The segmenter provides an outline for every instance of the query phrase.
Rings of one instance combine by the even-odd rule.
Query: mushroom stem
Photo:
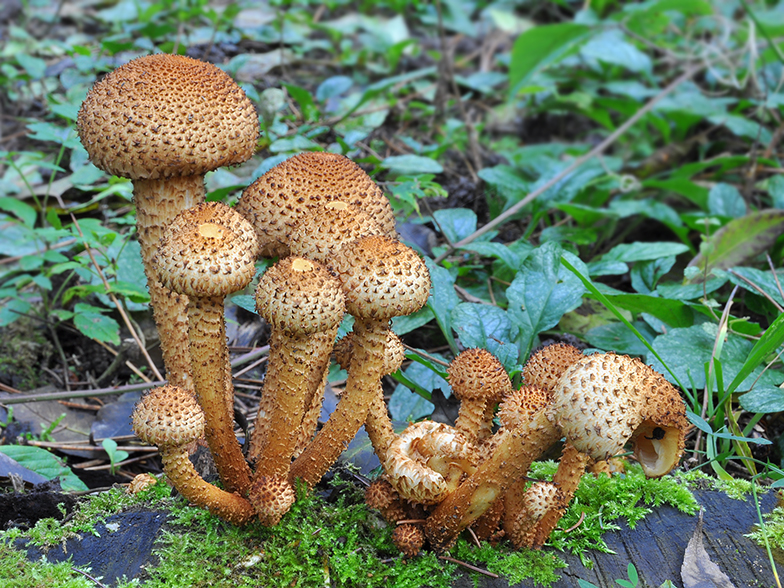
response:
[[[190,350],[193,363],[193,376],[195,388],[199,402],[205,413],[205,434],[210,450],[213,455],[220,478],[230,491],[237,491],[244,494],[250,486],[251,472],[242,454],[241,448],[234,433],[234,419],[228,408],[225,395],[225,366],[229,361],[225,335],[224,310],[223,298],[219,296],[197,298],[191,297],[188,310]]]
[[[494,450],[491,456],[478,466],[476,471],[438,505],[425,522],[425,533],[436,552],[448,549],[460,532],[484,514],[499,497],[503,495],[512,482],[526,474],[532,462],[537,458],[560,437],[560,433],[547,418],[544,410],[539,410],[532,417],[524,431],[521,427],[503,428],[487,442],[494,444]]]
[[[387,338],[388,320],[357,320],[354,324],[354,346],[345,391],[335,410],[319,433],[292,464],[289,479],[292,485],[298,477],[311,488],[317,483],[335,461],[363,424],[374,396],[377,392],[377,383],[382,376],[384,360],[383,355]]]
[[[194,468],[184,448],[172,448],[168,449],[160,448],[164,473],[174,482],[176,480],[175,486],[182,496],[198,506],[205,507],[210,513],[236,525],[244,525],[256,516],[256,512],[250,502],[238,494],[225,491],[205,481]]]

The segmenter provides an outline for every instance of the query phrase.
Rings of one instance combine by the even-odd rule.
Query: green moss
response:
[[[12,586],[22,588],[44,586],[35,579],[48,564],[28,563],[9,546],[14,538],[25,537],[42,546],[58,544],[74,534],[94,532],[95,524],[120,511],[138,505],[168,510],[168,525],[155,546],[160,565],[148,571],[145,587],[181,586],[198,587],[249,587],[263,585],[273,579],[275,585],[302,586],[374,587],[378,586],[447,588],[460,568],[429,553],[405,561],[391,542],[391,528],[364,506],[361,489],[336,477],[329,500],[300,492],[297,503],[276,528],[270,529],[254,523],[241,529],[225,523],[201,509],[188,506],[182,498],[171,498],[169,487],[161,483],[134,497],[118,489],[97,495],[80,504],[66,524],[46,519],[27,532],[9,531],[2,534],[2,569],[23,567],[25,580]],[[549,550],[512,552],[506,543],[478,548],[460,538],[450,556],[498,574],[514,584],[530,578],[537,586],[547,586],[556,581],[565,563],[558,556],[558,549],[585,556],[594,549],[607,550],[601,535],[617,528],[617,521],[623,516],[632,527],[653,508],[666,503],[694,515],[698,507],[682,476],[667,476],[658,480],[647,480],[638,466],[630,466],[626,474],[612,478],[585,476],[560,526],[566,529],[575,525],[584,512],[584,521],[569,533],[556,530],[551,537]],[[535,463],[531,475],[538,478],[549,478],[556,469],[555,463]],[[71,586],[65,581],[49,585]]]
[[[95,588],[95,584],[82,575],[75,571],[69,562],[54,564],[43,562],[27,562],[24,552],[16,550],[5,543],[0,543],[0,584],[5,588],[48,588],[52,587],[63,588]]]

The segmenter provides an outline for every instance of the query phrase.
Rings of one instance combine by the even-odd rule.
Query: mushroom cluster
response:
[[[235,209],[220,203],[204,203],[203,173],[214,167],[239,163],[251,156],[258,129],[257,117],[247,98],[226,74],[209,64],[174,55],[156,55],[131,61],[96,84],[79,110],[79,135],[95,165],[133,180],[139,236],[170,384],[146,394],[133,413],[133,428],[143,441],[159,446],[165,473],[186,499],[239,526],[255,518],[269,526],[277,524],[294,502],[297,479],[312,489],[364,424],[385,472],[367,490],[367,502],[397,526],[392,537],[405,555],[413,556],[426,544],[444,551],[469,525],[480,538],[508,537],[516,546],[541,546],[561,517],[586,469],[620,454],[628,442],[647,476],[662,476],[678,464],[687,427],[684,404],[675,388],[641,361],[612,353],[587,356],[564,344],[544,348],[529,360],[523,372],[525,386],[515,390],[500,361],[485,350],[468,349],[456,357],[447,371],[450,385],[462,404],[455,427],[427,421],[412,424],[398,436],[392,427],[382,395],[381,378],[398,370],[403,360],[402,345],[390,328],[392,318],[416,312],[428,301],[430,277],[422,258],[398,240],[391,207],[380,188],[351,160],[331,153],[302,153],[279,164],[245,189]],[[234,397],[224,323],[223,298],[250,285],[258,257],[280,257],[259,279],[255,298],[257,311],[271,326],[269,363],[246,458],[234,432]],[[348,372],[345,391],[323,428],[317,425],[331,355]],[[223,489],[203,481],[188,460],[188,446],[204,437],[214,458]],[[551,481],[528,481],[529,465],[561,440],[565,439],[557,472]],[[336,342],[338,327],[346,312],[354,317],[352,332]],[[494,416],[502,423],[494,433]]]

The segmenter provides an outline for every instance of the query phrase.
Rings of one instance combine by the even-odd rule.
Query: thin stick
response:
[[[88,390],[90,389],[33,394],[21,394],[0,399],[2,405],[65,399],[72,398],[97,397],[115,395],[135,391],[142,391],[155,387],[165,385],[164,381],[151,382],[110,388]]]
[[[739,274],[734,270],[729,270],[729,274],[730,273],[743,281],[751,286],[755,290],[769,301],[776,307],[779,312],[784,312],[784,308],[775,301],[771,296],[750,280],[743,276]]]
[[[100,588],[109,588],[97,579],[86,572],[76,567],[71,567],[74,571],[82,575],[91,581]]]
[[[471,570],[484,575],[495,578],[499,578],[499,575],[467,563],[456,559],[449,556],[438,556],[438,558],[442,560],[451,562],[464,567]]]
[[[586,162],[598,156],[606,150],[645,115],[649,113],[661,100],[671,93],[680,85],[691,78],[699,71],[705,68],[705,64],[690,68],[666,87],[658,94],[649,101],[604,140],[586,154],[578,158],[570,165],[537,189],[533,191],[520,201],[473,233],[455,244],[456,248],[467,244],[496,227],[518,212],[528,204],[551,188]],[[441,261],[452,251],[448,251],[435,258],[435,264]]]

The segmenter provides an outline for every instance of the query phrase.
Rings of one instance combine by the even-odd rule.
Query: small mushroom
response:
[[[304,413],[321,386],[339,324],[345,312],[344,296],[339,283],[324,266],[318,262],[298,257],[287,257],[269,268],[260,279],[256,292],[257,311],[272,327],[269,361],[262,394],[265,413],[258,421],[252,439],[250,456],[257,459],[257,475],[272,476],[277,475],[286,478],[297,443]]]
[[[240,495],[222,490],[202,479],[191,463],[186,446],[203,437],[205,420],[203,412],[191,393],[175,386],[164,386],[152,390],[144,396],[134,409],[132,416],[133,430],[142,441],[157,446],[162,460],[164,471],[178,492],[191,502],[208,509],[212,514],[237,525],[243,525],[253,518],[256,514],[250,503]]]
[[[486,442],[482,449],[490,454],[459,487],[438,504],[426,521],[424,529],[431,546],[438,551],[446,549],[453,543],[461,531],[470,525],[486,512],[506,491],[512,482],[526,475],[531,463],[561,437],[560,431],[551,423],[546,414],[548,395],[543,389],[525,387],[502,400],[499,410],[499,417],[502,423],[501,429]]]
[[[396,547],[403,553],[404,557],[409,558],[418,555],[425,543],[425,535],[420,526],[407,523],[396,526],[392,534],[392,540]]]
[[[253,506],[262,525],[270,527],[278,524],[282,518],[289,510],[295,501],[296,497],[294,490],[291,485],[285,477],[276,474],[269,476],[262,475],[255,477],[248,493],[248,499]]]
[[[289,480],[300,478],[311,488],[334,462],[365,421],[368,410],[378,389],[378,383],[383,373],[384,353],[390,321],[394,317],[413,313],[424,305],[429,295],[430,281],[426,266],[415,252],[398,241],[384,236],[366,236],[340,247],[335,254],[333,266],[344,291],[347,309],[355,318],[353,329],[354,347],[345,390],[336,408],[325,425],[292,465]]]
[[[596,460],[606,460],[622,452],[627,442],[632,442],[635,457],[648,477],[659,477],[669,472],[677,463],[683,451],[685,435],[689,427],[685,411],[685,405],[678,391],[661,375],[639,360],[628,356],[608,353],[586,356],[566,370],[559,381],[548,412],[562,430],[567,440],[579,451]]]
[[[388,480],[402,498],[424,505],[435,505],[456,490],[465,477],[475,472],[477,461],[475,449],[459,431],[445,424],[432,421],[423,421],[410,425],[395,439],[386,452],[386,458],[382,464]]]
[[[188,296],[189,346],[196,394],[205,414],[206,423],[205,427],[206,437],[221,479],[228,489],[246,492],[250,484],[250,471],[233,431],[233,418],[227,402],[226,379],[229,359],[225,333],[224,312],[224,297],[250,284],[255,272],[254,253],[257,249],[255,233],[250,225],[232,209],[220,203],[214,202],[200,205],[183,212],[168,226],[161,239],[159,249],[153,260],[153,266],[158,272],[161,281],[167,288]]]
[[[534,352],[525,364],[523,371],[523,378],[526,385],[537,387],[550,392],[554,390],[564,371],[574,363],[585,357],[581,351],[571,345],[563,343],[555,343],[543,347]]]
[[[111,72],[93,86],[81,106],[77,119],[78,135],[92,162],[107,173],[132,179],[137,230],[155,321],[160,335],[162,352],[169,382],[192,390],[187,334],[187,297],[174,295],[160,283],[151,263],[164,228],[178,213],[205,200],[204,174],[219,167],[242,163],[254,154],[259,127],[255,109],[242,90],[225,72],[211,64],[179,55],[156,54],[135,59]]]
[[[493,408],[506,395],[512,392],[512,384],[501,362],[489,352],[483,349],[467,349],[459,354],[450,364],[447,369],[448,379],[452,390],[460,401],[459,413],[455,425],[471,442],[476,444],[490,437],[492,433]]]
[[[237,205],[237,210],[250,221],[257,231],[263,257],[288,256],[290,236],[296,223],[311,207],[335,200],[343,201],[363,210],[380,225],[383,234],[392,238],[396,237],[394,216],[390,204],[381,190],[357,164],[342,155],[325,152],[306,152],[295,156],[275,166],[245,189]]]

